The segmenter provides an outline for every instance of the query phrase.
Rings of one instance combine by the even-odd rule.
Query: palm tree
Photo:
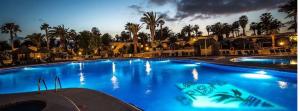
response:
[[[256,27],[257,35],[261,35],[263,31],[263,29],[262,22],[258,22],[260,23],[257,23]]]
[[[232,27],[234,31],[236,36],[239,36],[239,28],[240,24],[239,21],[236,21],[232,23]]]
[[[4,33],[9,33],[10,34],[10,38],[11,46],[12,50],[14,50],[14,46],[13,42],[15,37],[17,37],[17,32],[21,32],[19,25],[17,25],[14,23],[8,23],[4,24],[1,28],[1,32]]]
[[[163,16],[157,16],[157,14],[153,12],[146,12],[145,14],[144,12],[142,19],[141,17],[141,21],[145,23],[146,25],[147,23],[147,29],[151,30],[150,31],[151,41],[154,41],[155,33],[155,29],[158,25],[160,20],[161,21],[163,18]]]
[[[30,35],[27,35],[25,38],[30,40],[32,43],[36,45],[37,49],[40,49],[41,47],[41,43],[43,36],[41,33],[34,33]]]
[[[246,36],[245,29],[245,28],[248,23],[248,17],[245,15],[241,16],[239,19],[239,23],[243,30],[243,35]]]
[[[132,23],[128,28],[128,29],[133,35],[134,47],[134,51],[135,55],[137,52],[138,38],[138,34],[139,30],[143,27],[139,24],[136,24]]]
[[[227,36],[225,37],[228,38],[230,34],[231,30],[231,25],[230,25],[227,23],[223,23],[223,30],[222,28],[223,33]]]
[[[182,28],[184,29],[182,29],[185,34],[187,33],[189,39],[191,36],[191,34],[193,30],[193,28],[190,24],[184,27]]]
[[[68,32],[69,29],[67,27],[66,29],[64,25],[60,25],[56,27],[53,27],[52,31],[51,29],[50,32],[52,35],[60,38],[60,47],[63,48],[64,52],[65,51],[67,50],[66,43],[66,39]]]
[[[73,41],[72,44],[68,43],[70,45],[72,50],[74,51],[74,49],[79,47],[78,44],[78,38],[79,40],[77,33],[74,29],[71,29],[68,33],[67,39],[69,40],[67,41]]]
[[[91,31],[93,35],[100,36],[101,35],[100,30],[96,27],[92,27]]]
[[[49,34],[48,33],[50,32],[48,32],[51,27],[49,27],[49,24],[45,23],[43,23],[40,27],[40,29],[45,31],[45,35],[47,46],[48,51],[50,48],[50,44],[49,46],[50,43],[49,38]]]
[[[195,36],[198,36],[199,28],[199,26],[198,25],[194,25],[193,29],[195,33]]]
[[[253,22],[250,24],[250,30],[254,31],[253,32],[253,35],[256,35],[257,23]]]
[[[218,41],[222,41],[223,39],[223,33],[224,35],[223,31],[224,33],[223,28],[223,24],[219,22],[217,23],[215,23],[215,24],[211,26],[211,32],[214,32],[212,33],[218,36]]]
[[[262,24],[262,29],[266,34],[270,34],[271,32],[271,28],[270,30],[271,23],[273,20],[274,19],[272,15],[270,14],[272,13],[264,13],[260,16],[261,26]]]
[[[128,22],[125,26],[125,31],[126,29],[129,33],[129,38],[131,38],[132,32],[131,34],[130,28],[133,23]]]
[[[148,41],[149,37],[147,33],[142,32],[141,31],[138,35],[139,40],[137,41],[143,44],[146,44]]]
[[[291,21],[286,22],[291,25],[288,29],[294,29],[295,32],[297,32],[297,0],[289,0],[289,2],[287,4],[280,6],[279,12],[283,12],[287,13],[286,19],[287,18],[293,18],[293,20]]]
[[[281,30],[279,29],[285,26],[283,25],[285,24],[281,23],[282,22],[276,19],[275,19],[271,22],[270,27],[271,31],[274,33],[279,33],[277,32]]]
[[[208,37],[210,35],[209,32],[211,31],[211,27],[212,26],[208,25],[206,26],[206,30],[208,34]]]
[[[163,29],[162,31],[163,27],[164,23],[165,25],[165,21],[164,20],[160,20],[159,22],[160,28],[160,39],[159,40],[161,40],[162,37],[163,39],[163,32],[162,34]],[[162,41],[160,41],[160,42],[161,42]]]

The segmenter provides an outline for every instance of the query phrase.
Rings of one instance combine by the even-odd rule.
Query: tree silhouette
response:
[[[239,19],[239,23],[243,30],[243,35],[246,36],[245,29],[245,28],[248,23],[248,17],[245,15],[241,16]]]
[[[156,16],[158,15],[154,12],[146,12],[145,14],[144,12],[142,19],[141,17],[141,21],[145,23],[146,25],[147,23],[147,27],[146,28],[150,30],[151,41],[153,41],[155,36],[155,29],[158,25],[161,20],[163,20],[163,16]]]
[[[52,28],[48,26],[50,25],[46,23],[43,23],[40,27],[40,29],[45,31],[45,35],[47,46],[48,51],[50,49],[50,45],[49,34],[49,29]]]
[[[287,29],[294,29],[294,32],[297,32],[297,0],[289,0],[289,2],[287,4],[280,6],[279,12],[282,12],[287,13],[286,19],[287,18],[292,18],[293,20],[287,22],[287,24],[288,24],[292,25]]]
[[[21,30],[18,24],[17,26],[15,23],[8,23],[4,24],[1,28],[1,32],[3,33],[7,33],[10,34],[10,38],[11,46],[12,50],[14,50],[14,44],[13,41],[14,43],[14,38],[17,37],[17,33],[20,32],[21,32]]]

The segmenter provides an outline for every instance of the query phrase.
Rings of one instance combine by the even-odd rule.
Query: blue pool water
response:
[[[273,64],[288,65],[297,65],[297,58],[292,57],[278,58],[267,58],[251,57],[241,57],[239,58],[235,58],[230,60],[233,62],[237,62],[248,63],[252,63],[267,64]]]
[[[87,88],[100,91],[111,95],[128,103],[131,103],[147,111],[197,111],[201,110],[222,111],[238,111],[242,110],[253,111],[281,111],[283,110],[292,111],[296,110],[297,102],[297,84],[296,73],[292,72],[284,72],[272,70],[236,67],[219,65],[203,62],[187,60],[171,60],[165,59],[161,60],[155,59],[130,59],[126,60],[103,60],[84,62],[72,62],[52,65],[36,66],[6,70],[0,70],[0,94],[16,93],[37,91],[37,80],[41,77],[45,79],[47,84],[50,89],[54,89],[54,79],[57,75],[61,80],[62,88]],[[230,98],[226,98],[223,102],[212,99],[217,97],[213,93],[220,91],[229,94],[235,94]],[[237,90],[241,93],[231,93]],[[245,101],[248,96],[251,101]],[[209,87],[213,84],[217,87]],[[233,98],[240,97],[245,99]],[[201,90],[200,86],[204,86]]]

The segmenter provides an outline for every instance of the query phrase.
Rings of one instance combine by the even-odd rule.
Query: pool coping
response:
[[[194,61],[205,62],[213,64],[230,66],[237,67],[251,68],[260,69],[266,69],[271,70],[289,72],[298,74],[297,73],[297,69],[290,69],[276,68],[261,66],[259,65],[255,66],[248,64],[237,64],[239,63],[228,61],[233,58],[244,57],[248,57],[246,56],[237,56],[239,57],[233,56],[233,57],[229,57],[220,59],[224,61],[217,60],[213,60],[206,58],[207,59],[199,58],[194,58],[196,57],[191,58],[187,57],[187,58],[176,57],[162,58],[111,58],[103,59],[85,60],[79,60],[67,61],[51,63],[37,64],[21,66],[11,67],[4,68],[0,68],[0,72],[3,71],[7,71],[11,70],[24,68],[29,67],[33,67],[51,65],[64,64],[68,63],[77,62],[90,62],[102,60],[121,60],[138,59],[160,59],[181,60],[190,60]],[[265,57],[263,56],[251,56],[254,57]],[[296,67],[298,66],[297,64]]]

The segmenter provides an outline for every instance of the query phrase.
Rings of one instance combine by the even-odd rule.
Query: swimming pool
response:
[[[295,57],[276,57],[272,58],[268,57],[268,58],[263,57],[265,58],[261,57],[241,57],[237,58],[234,58],[230,60],[233,62],[248,63],[252,63],[267,64],[285,65],[297,65],[297,58]]]
[[[33,91],[37,91],[37,81],[39,77],[45,78],[47,84],[50,89],[54,89],[54,79],[57,75],[61,80],[62,88],[87,88],[100,91],[111,95],[128,103],[131,103],[147,111],[197,111],[202,110],[223,111],[237,111],[241,110],[256,111],[269,111],[296,110],[297,102],[297,84],[296,73],[292,72],[285,72],[272,70],[247,68],[212,64],[205,62],[186,60],[160,59],[128,59],[124,60],[103,60],[84,62],[69,62],[60,64],[26,67],[0,71],[0,94],[28,92]]]

